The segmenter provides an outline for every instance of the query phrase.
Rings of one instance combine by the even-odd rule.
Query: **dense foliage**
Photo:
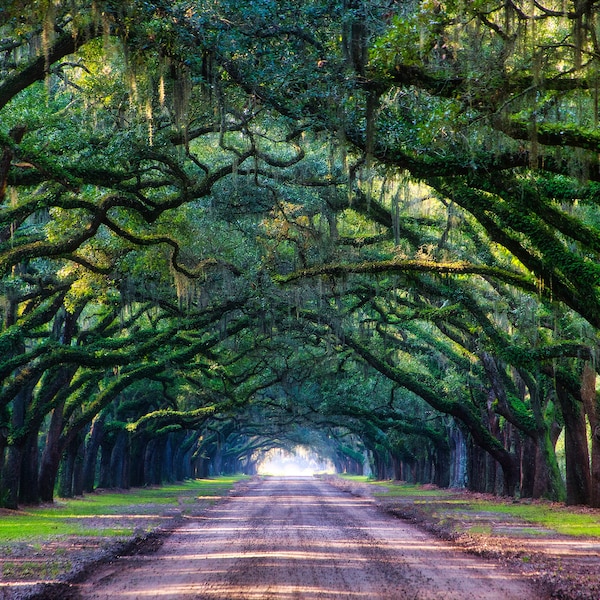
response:
[[[42,0],[9,3],[0,9],[0,466],[0,502],[10,507],[101,487],[122,487],[242,469],[250,472],[268,449],[308,446],[334,461],[340,470],[359,472],[367,461],[374,475],[600,506],[600,405],[596,388],[598,329],[600,325],[600,248],[598,100],[600,88],[599,5],[592,0],[502,1],[288,0],[170,2]]]

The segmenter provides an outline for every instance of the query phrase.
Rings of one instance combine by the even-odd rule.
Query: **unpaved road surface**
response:
[[[171,535],[157,552],[149,555],[122,557],[97,571],[86,581],[75,586],[82,600],[184,600],[188,599],[225,600],[340,600],[344,599],[461,600],[537,600],[544,597],[533,585],[489,561],[470,556],[418,529],[378,510],[370,499],[353,496],[312,478],[273,478],[254,483],[245,492],[213,507],[201,518],[189,521]]]

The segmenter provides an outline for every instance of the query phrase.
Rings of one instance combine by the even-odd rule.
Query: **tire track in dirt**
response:
[[[272,478],[249,486],[246,493],[211,508],[202,519],[193,520],[174,532],[156,553],[148,556],[124,557],[94,574],[77,588],[81,600],[280,600],[394,600],[518,600],[544,597],[533,586],[489,561],[466,555],[434,537],[379,511],[371,500],[350,495],[312,478]]]

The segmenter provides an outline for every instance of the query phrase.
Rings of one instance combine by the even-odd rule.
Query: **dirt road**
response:
[[[379,511],[369,499],[351,496],[313,478],[278,478],[264,480],[250,486],[245,494],[216,505],[200,520],[191,520],[172,534],[155,554],[143,556],[124,557],[105,567],[77,587],[82,600],[148,600],[152,599],[287,600],[397,599],[416,600],[444,599],[477,600],[539,599],[543,597],[530,583],[519,579],[490,562],[467,555],[412,526]]]

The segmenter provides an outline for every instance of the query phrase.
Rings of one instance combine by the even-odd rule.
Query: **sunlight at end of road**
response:
[[[269,451],[259,463],[257,467],[257,473],[260,475],[269,475],[281,477],[289,477],[312,476],[316,473],[327,473],[331,474],[335,473],[335,469],[331,461],[322,459],[309,449],[300,447],[297,447],[293,453],[278,449]]]

